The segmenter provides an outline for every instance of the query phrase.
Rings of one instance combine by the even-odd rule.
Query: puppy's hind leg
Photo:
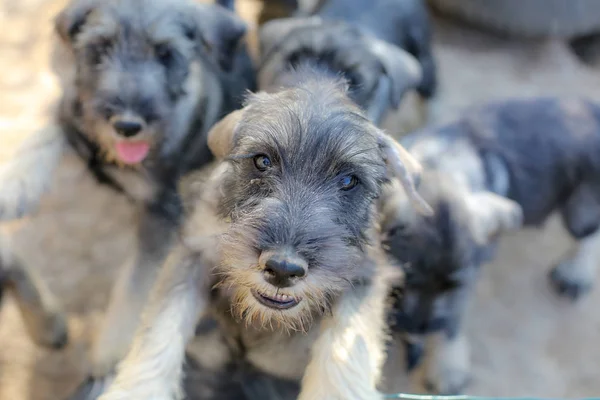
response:
[[[33,271],[28,269],[24,263],[15,255],[11,251],[6,242],[7,237],[0,237],[0,267],[3,271],[4,281],[13,292],[28,332],[32,339],[39,345],[50,348],[59,349],[65,346],[68,340],[68,334],[66,318],[55,298],[39,276]]]
[[[550,280],[557,292],[566,297],[576,300],[592,289],[596,277],[598,264],[600,261],[600,206],[590,185],[582,184],[570,198],[562,211],[564,222],[570,233],[579,241],[568,256],[554,268],[550,271]]]
[[[597,274],[598,264],[600,261],[600,228],[596,232],[580,240],[576,246],[572,251],[571,255],[557,265],[550,273],[550,279],[554,287],[558,293],[573,300],[577,300],[592,289]]]
[[[163,263],[172,242],[174,228],[171,222],[145,209],[138,227],[138,245],[133,260],[126,264],[120,274],[112,291],[108,308],[97,337],[95,339],[92,350],[92,366],[91,375],[75,391],[71,396],[70,400],[89,400],[96,399],[105,389],[112,379],[115,367],[126,355],[132,340],[143,309],[160,268]]]

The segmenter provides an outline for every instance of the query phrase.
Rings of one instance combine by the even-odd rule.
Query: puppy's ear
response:
[[[305,18],[281,18],[269,21],[262,25],[259,32],[260,51],[260,55],[263,60],[280,44],[281,44],[288,35],[294,30],[298,28],[308,28],[318,26],[322,24],[322,20],[318,17]]]
[[[217,159],[222,159],[228,156],[233,146],[236,134],[237,126],[243,115],[244,110],[242,108],[241,110],[237,110],[229,114],[220,121],[214,125],[208,134],[208,147]]]
[[[487,191],[468,194],[466,200],[467,206],[470,212],[471,218],[469,222],[476,241],[482,245],[489,243],[489,241],[498,235],[505,232],[521,228],[523,221],[523,214],[522,209],[519,204],[509,199]]]
[[[71,47],[77,36],[82,30],[90,13],[94,8],[97,3],[97,0],[72,0],[54,19],[54,27],[55,31],[64,43]]]
[[[422,70],[418,61],[411,54],[396,46],[371,36],[369,36],[365,39],[372,53],[379,59],[384,69],[386,74],[391,79],[390,101],[393,106],[397,108],[403,96],[408,90],[416,88],[422,80]]]
[[[422,168],[415,158],[410,155],[401,145],[392,138],[384,133],[380,131],[379,141],[388,169],[391,178],[395,178],[399,181],[406,193],[413,206],[423,215],[433,215],[433,210],[429,205],[418,193],[416,189],[420,179]]]
[[[204,48],[215,57],[221,68],[227,71],[231,70],[233,62],[241,40],[247,30],[247,26],[245,22],[235,14],[224,7],[214,4],[195,4],[193,12],[183,15],[185,35],[190,39],[196,41],[198,46]]]

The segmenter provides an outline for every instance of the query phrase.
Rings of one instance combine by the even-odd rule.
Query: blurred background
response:
[[[67,157],[55,179],[52,190],[34,219],[2,228],[11,230],[18,250],[39,269],[70,314],[69,325],[72,340],[66,350],[53,352],[36,347],[30,342],[14,303],[6,296],[0,311],[0,400],[56,400],[64,397],[78,384],[87,368],[86,354],[108,298],[110,286],[133,241],[133,211],[125,199],[97,185],[77,159]],[[568,249],[570,242],[554,217],[542,230],[527,230],[505,237],[495,262],[484,269],[467,323],[472,346],[473,380],[468,390],[472,395],[547,397],[596,397],[600,395],[600,345],[600,288],[577,303],[558,298],[549,288],[546,273]],[[466,107],[498,98],[540,95],[579,96],[600,100],[600,69],[576,57],[566,38],[556,36],[570,33],[552,29],[550,37],[529,39],[499,35],[436,12],[432,14],[434,33],[434,51],[438,63],[440,87],[437,97],[430,106],[428,123],[439,123],[456,117]],[[0,0],[0,163],[7,159],[21,140],[48,121],[50,108],[59,93],[48,63],[52,34],[52,19],[66,0]],[[420,104],[415,98],[404,102],[401,114],[387,122],[388,131],[394,135],[423,122]],[[275,5],[256,0],[237,0],[236,9],[251,24],[278,12]],[[417,392],[422,389],[409,383],[401,367],[392,365],[397,371],[397,378],[387,384],[397,391]],[[513,22],[518,24],[524,16],[537,14],[516,12]],[[552,24],[560,27],[560,17],[568,14],[556,14]],[[575,7],[587,1],[561,1]],[[590,16],[600,28],[600,13]],[[519,1],[502,1],[514,7],[519,7]],[[538,6],[545,2],[524,0]]]

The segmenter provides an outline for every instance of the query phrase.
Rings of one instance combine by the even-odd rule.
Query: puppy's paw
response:
[[[426,390],[432,393],[440,395],[457,395],[463,393],[465,388],[470,384],[470,375],[469,371],[461,370],[447,370],[441,374],[443,375],[428,378],[425,382],[425,386]]]
[[[560,295],[575,301],[582,297],[592,289],[594,277],[592,273],[588,273],[589,269],[570,260],[565,260],[552,269],[549,274],[549,279],[556,292]]]
[[[33,339],[38,345],[57,350],[65,347],[68,343],[68,329],[66,317],[62,312],[51,312],[46,315],[41,322],[41,326],[30,332]]]
[[[462,393],[470,381],[470,358],[468,344],[464,336],[459,336],[451,340],[447,339],[442,340],[434,347],[432,356],[429,360],[426,371],[425,382],[426,389],[433,393],[443,395],[454,395]]]
[[[103,394],[108,387],[112,382],[114,378],[111,374],[110,376],[104,377],[99,378],[90,376],[77,387],[73,393],[69,396],[67,400],[96,400],[100,398]]]

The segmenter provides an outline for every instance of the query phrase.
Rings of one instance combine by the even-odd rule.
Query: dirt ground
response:
[[[0,315],[0,400],[56,400],[62,398],[77,385],[87,367],[86,353],[103,310],[115,272],[126,257],[133,240],[132,230],[133,212],[124,199],[95,184],[75,158],[68,156],[56,177],[53,187],[36,216],[20,225],[14,237],[15,246],[31,264],[38,268],[70,314],[69,325],[72,340],[67,350],[54,352],[35,348],[26,335],[18,312],[9,296],[3,303]],[[547,284],[546,272],[568,248],[570,242],[554,218],[544,230],[527,230],[504,238],[496,261],[484,269],[468,322],[468,334],[471,340],[474,378],[469,394],[490,396],[587,397],[600,396],[599,364],[600,314],[598,310],[600,289],[575,305],[556,297]],[[434,119],[440,121],[452,118],[469,105],[507,96],[556,95],[583,95],[600,100],[600,74],[579,64],[559,42],[509,41],[436,20],[435,46],[441,84],[439,96],[432,106]],[[47,121],[47,108],[56,99],[57,89],[47,64],[52,17],[65,0],[0,0],[0,162],[8,157],[22,138]],[[407,391],[420,390],[403,384],[405,380],[399,371],[396,389]]]

